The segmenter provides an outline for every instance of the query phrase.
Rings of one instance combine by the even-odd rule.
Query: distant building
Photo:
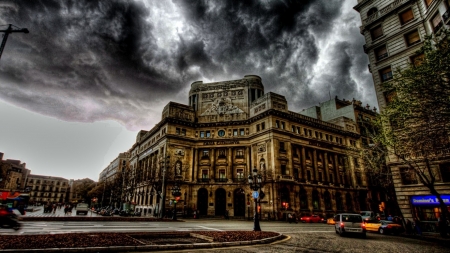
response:
[[[26,192],[27,190],[25,186],[25,183],[30,173],[30,170],[26,168],[26,163],[23,163],[19,160],[15,160],[11,159],[3,160],[4,153],[0,153],[0,191],[7,191],[12,192],[16,191],[21,192]]]
[[[69,180],[64,178],[58,177],[40,175],[36,175],[30,174],[28,178],[26,187],[30,190],[29,195],[30,193],[29,203],[39,203],[44,204],[49,202],[52,203],[65,203],[68,201],[69,185]]]
[[[406,67],[410,64],[417,64],[425,55],[417,53],[425,41],[426,36],[433,36],[443,29],[448,29],[450,22],[450,0],[358,0],[358,4],[353,8],[360,13],[362,24],[359,30],[365,39],[364,50],[369,58],[369,70],[372,74],[380,110],[381,112],[392,98],[392,94],[385,92],[382,87],[382,83],[390,81],[393,77],[393,70]],[[436,221],[440,215],[440,209],[434,197],[430,194],[429,189],[423,186],[412,173],[407,173],[408,167],[392,156],[387,163],[392,172],[398,203],[404,218],[411,219],[416,217],[424,221]],[[432,164],[437,180],[435,184],[437,190],[446,200],[450,199],[450,156]]]

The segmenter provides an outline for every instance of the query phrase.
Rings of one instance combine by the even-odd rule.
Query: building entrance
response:
[[[226,191],[222,188],[220,188],[216,190],[215,197],[215,215],[217,216],[221,216],[225,215],[226,207]]]
[[[234,191],[234,216],[245,216],[245,193],[243,189],[239,188]]]
[[[201,215],[207,215],[208,205],[208,191],[204,188],[200,188],[198,191],[197,198],[197,202],[198,214]]]

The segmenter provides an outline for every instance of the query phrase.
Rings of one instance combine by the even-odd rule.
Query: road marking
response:
[[[210,230],[222,231],[224,230],[212,228],[208,227],[200,226],[196,226],[198,227]]]

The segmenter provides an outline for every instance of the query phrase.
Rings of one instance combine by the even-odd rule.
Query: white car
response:
[[[343,236],[347,233],[355,233],[360,234],[364,239],[366,236],[366,231],[365,224],[363,221],[362,216],[358,214],[346,213],[341,213],[343,214],[338,214],[334,216],[335,225],[335,232],[341,236]]]
[[[76,215],[81,214],[79,213],[83,213],[87,215],[89,211],[89,207],[88,204],[84,203],[79,203],[78,205],[77,203],[76,210]]]

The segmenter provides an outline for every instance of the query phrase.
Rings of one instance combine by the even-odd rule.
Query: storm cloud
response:
[[[10,35],[0,62],[0,100],[34,112],[67,121],[82,122],[92,122],[104,120],[116,120],[131,130],[149,129],[160,120],[162,108],[170,101],[187,103],[188,91],[193,81],[201,80],[205,82],[238,79],[249,74],[261,75],[266,92],[272,91],[287,97],[290,111],[298,111],[327,100],[332,96],[349,99],[356,98],[377,107],[371,76],[367,69],[368,60],[362,49],[365,40],[359,32],[360,19],[357,12],[352,9],[357,0],[271,1],[174,1],[124,1],[115,0],[103,1],[85,0],[63,1],[50,0],[40,1],[17,0],[0,2],[0,25],[12,24],[29,29],[30,34],[16,33]]]

